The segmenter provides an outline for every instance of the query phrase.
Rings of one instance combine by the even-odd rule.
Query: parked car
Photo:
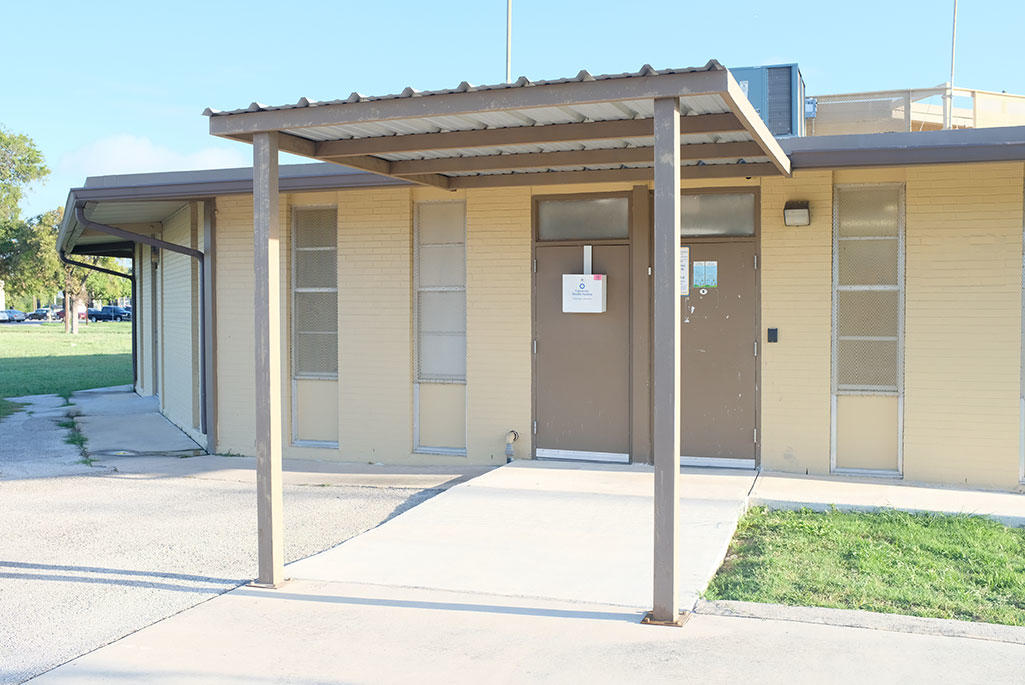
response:
[[[7,309],[9,310],[4,310],[7,316],[7,322],[22,322],[26,320],[26,314],[19,310],[11,309]]]
[[[5,323],[9,321],[9,318],[7,313],[6,310],[0,310],[0,323]]]
[[[89,309],[89,321],[131,321],[131,312],[119,306],[105,306],[100,309]]]
[[[47,308],[38,308],[33,312],[29,313],[26,318],[28,320],[35,320],[48,321],[53,319],[53,313],[51,309]]]
[[[58,321],[64,321],[64,309],[58,309],[60,310],[55,310],[54,319]],[[79,311],[78,316],[79,320],[82,321],[86,320],[87,316],[86,311]]]

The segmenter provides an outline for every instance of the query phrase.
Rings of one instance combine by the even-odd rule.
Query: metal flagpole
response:
[[[511,34],[512,12],[512,0],[507,0],[507,24],[506,47],[506,70],[505,83],[511,83]]]
[[[953,93],[953,89],[955,65],[956,31],[957,11],[957,0],[954,0],[953,7],[952,33],[951,54],[950,78],[947,84],[947,91],[945,95],[944,120],[944,129],[950,129],[952,125]]]

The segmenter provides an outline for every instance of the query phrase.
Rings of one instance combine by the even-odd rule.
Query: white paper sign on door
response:
[[[680,247],[680,286],[681,296],[685,297],[689,296],[689,276],[690,270],[689,247]]]

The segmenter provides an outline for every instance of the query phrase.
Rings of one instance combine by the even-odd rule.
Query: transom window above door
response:
[[[629,200],[626,196],[607,197],[601,197],[562,199],[546,199],[538,202],[537,211],[538,239],[542,241],[569,240],[594,240],[627,239],[629,234]]]
[[[747,192],[735,193],[717,193],[706,193],[683,194],[681,198],[681,232],[683,236],[692,237],[733,236],[754,236],[756,224],[756,207],[755,194]]]

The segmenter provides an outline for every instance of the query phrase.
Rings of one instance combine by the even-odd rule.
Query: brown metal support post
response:
[[[217,450],[217,428],[216,399],[217,395],[216,378],[216,316],[215,312],[216,294],[215,270],[216,264],[214,227],[215,225],[214,200],[208,200],[203,203],[204,243],[204,258],[202,267],[203,283],[202,291],[203,303],[203,324],[202,343],[204,347],[203,364],[203,375],[205,390],[203,394],[205,405],[203,414],[204,420],[204,431],[207,437],[206,450],[213,455]]]
[[[282,527],[282,464],[281,443],[282,433],[280,360],[281,356],[280,299],[278,135],[275,131],[254,134],[254,266],[255,438],[257,462],[258,528],[258,586],[277,587],[284,581]]]
[[[679,98],[656,98],[654,105],[654,156],[653,319],[653,418],[654,508],[654,546],[653,611],[646,617],[645,622],[666,625],[680,625],[677,562],[679,531],[680,415],[680,132]]]

